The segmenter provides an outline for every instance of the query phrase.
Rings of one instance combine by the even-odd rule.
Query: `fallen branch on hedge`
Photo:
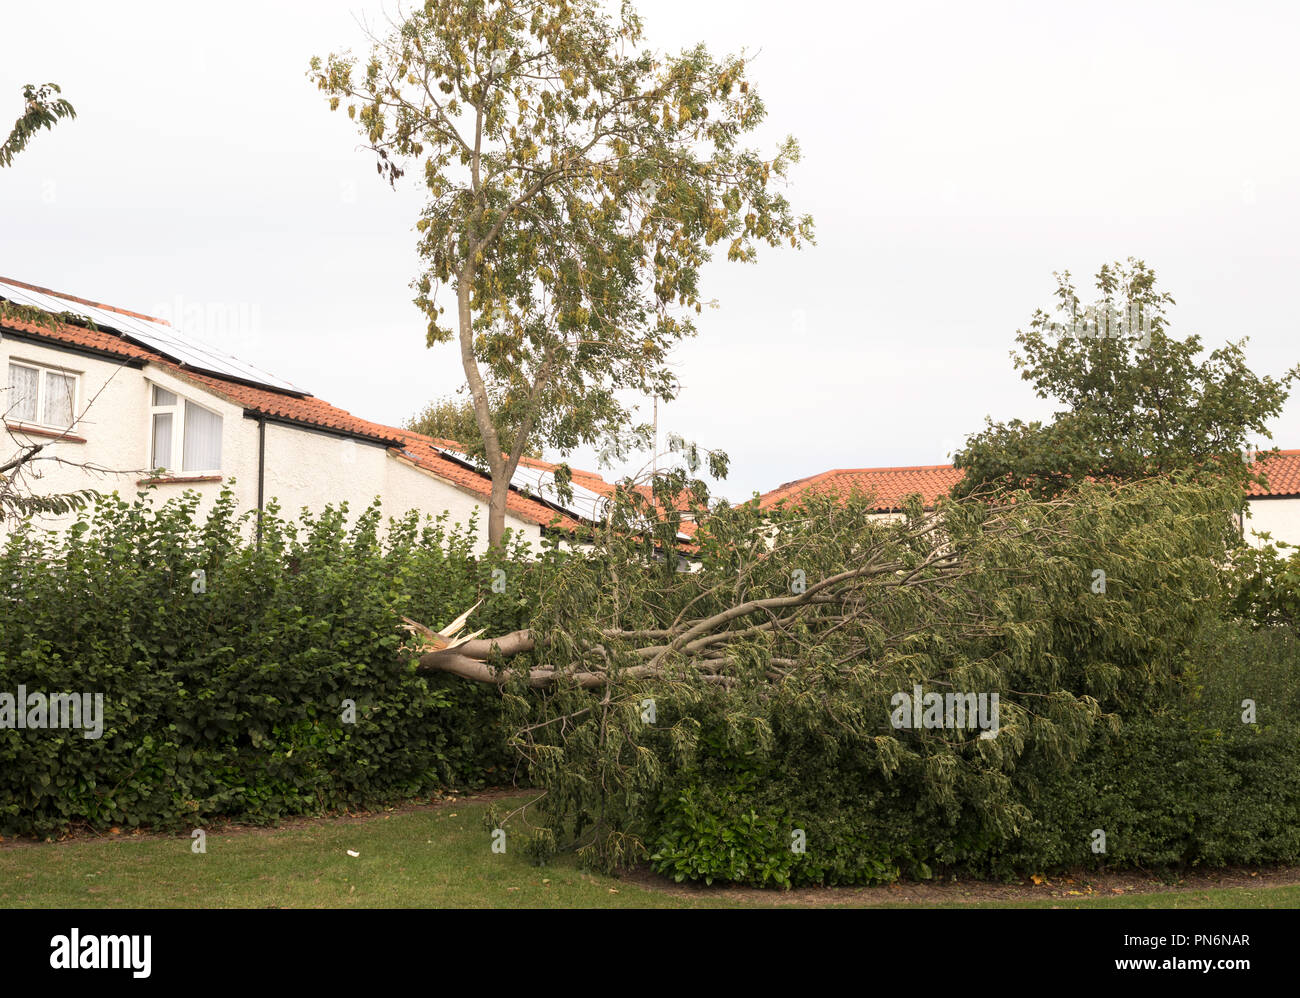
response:
[[[583,688],[600,688],[615,678],[641,679],[666,677],[670,668],[687,662],[703,682],[729,684],[736,680],[730,673],[739,647],[761,640],[771,644],[776,654],[767,678],[777,681],[798,665],[803,653],[818,642],[818,634],[866,632],[884,593],[923,587],[936,593],[939,602],[957,597],[956,584],[972,571],[963,548],[954,546],[938,512],[921,515],[908,530],[866,538],[863,547],[845,544],[846,564],[793,593],[738,599],[720,609],[690,619],[681,614],[665,627],[601,627],[598,640],[578,641],[566,649],[567,664],[543,663],[520,670],[493,661],[544,650],[547,643],[535,629],[522,629],[496,637],[459,641],[454,635],[468,613],[439,633],[408,620],[408,629],[428,637],[417,668],[424,672],[443,672],[478,682],[503,686],[520,677],[531,688],[544,688],[562,679]],[[967,635],[991,632],[993,618],[983,606],[972,614],[968,605],[951,621]],[[1019,532],[1020,525],[1000,514],[1010,513],[1011,506],[992,509],[985,530]],[[879,645],[867,647],[874,634],[849,648],[845,660],[880,651]],[[916,633],[908,629],[884,636],[887,647]],[[724,586],[720,582],[703,595],[716,598]],[[765,557],[781,552],[779,542]]]
[[[1049,866],[1084,852],[1091,829],[1112,826],[1092,817],[1098,787],[1119,782],[1093,760],[1144,766],[1105,819],[1127,830],[1143,826],[1128,813],[1149,785],[1146,771],[1168,744],[1191,745],[1178,704],[1216,670],[1189,671],[1221,592],[1225,552],[1235,536],[1236,488],[1155,479],[1126,485],[1085,482],[1060,499],[1043,501],[1020,493],[954,501],[929,514],[911,500],[896,518],[882,519],[871,496],[810,495],[793,509],[726,506],[701,512],[693,538],[698,570],[682,573],[665,555],[678,532],[671,521],[650,542],[613,529],[597,551],[546,561],[527,628],[424,653],[419,668],[501,686],[502,719],[524,773],[547,794],[528,848],[573,848],[583,862],[606,870],[648,859],[668,876],[810,883],[871,882],[954,862],[985,871],[1018,862]],[[1137,757],[1143,742],[1116,737],[1158,714],[1170,740]],[[791,833],[815,828],[817,847],[793,853]],[[1170,838],[1168,855],[1186,855],[1189,824]],[[1210,709],[1214,728],[1232,716],[1232,695]],[[1115,842],[1151,841],[1121,832]],[[971,719],[987,698],[990,714]]]
[[[438,671],[487,684],[506,685],[520,674],[508,668],[496,669],[485,660],[454,652],[434,652],[421,656],[418,669],[425,672]],[[563,677],[581,688],[589,689],[603,687],[611,679],[610,674],[602,670],[589,671],[542,666],[529,669],[523,673],[526,684],[531,688],[543,688]],[[656,666],[644,665],[624,669],[619,675],[625,678],[652,678],[663,674],[663,670]],[[726,683],[734,681],[733,677],[717,676],[703,676],[704,681]]]
[[[916,507],[897,522],[875,521],[870,504],[824,505],[734,528],[712,551],[709,565],[699,573],[658,574],[633,546],[612,548],[599,558],[573,562],[570,573],[555,585],[557,608],[539,615],[533,627],[488,638],[455,636],[469,612],[441,632],[413,625],[432,639],[421,648],[418,670],[453,674],[472,681],[503,686],[517,680],[534,689],[565,683],[583,689],[601,688],[621,680],[684,678],[728,686],[744,675],[777,683],[803,669],[853,670],[874,662],[923,654],[943,660],[946,648],[969,649],[985,639],[1001,639],[1010,650],[1023,645],[1027,628],[1042,623],[1030,606],[1016,613],[1008,602],[1027,579],[1055,575],[1057,592],[1088,594],[1094,566],[1104,564],[1131,589],[1144,569],[1130,561],[1124,571],[1096,518],[1098,509],[1165,528],[1165,520],[1151,513],[1153,483],[1090,489],[1086,501],[1074,496],[1036,502],[1017,495],[973,498],[925,512]],[[1184,517],[1204,517],[1213,530],[1221,503],[1176,490]],[[1044,558],[1047,552],[1071,551],[1082,560]],[[1116,605],[1113,600],[1090,605],[1099,613]],[[931,682],[946,682],[946,670],[930,675]]]

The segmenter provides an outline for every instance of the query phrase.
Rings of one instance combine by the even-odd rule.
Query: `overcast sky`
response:
[[[817,220],[816,247],[766,251],[754,265],[713,263],[703,289],[720,303],[674,356],[685,390],[661,415],[661,425],[731,454],[732,474],[719,491],[736,498],[832,468],[939,463],[984,420],[1047,415],[1008,360],[1016,329],[1050,299],[1056,269],[1087,279],[1108,259],[1144,257],[1175,297],[1174,332],[1198,332],[1210,346],[1249,335],[1248,358],[1256,372],[1277,375],[1300,359],[1294,288],[1300,268],[1300,59],[1300,6],[1293,3],[888,3],[640,0],[652,45],[673,50],[702,40],[716,51],[759,51],[752,75],[770,110],[759,146],[792,132],[804,148],[788,197]],[[423,199],[414,185],[396,193],[382,183],[346,117],[331,113],[304,75],[311,55],[365,46],[357,19],[381,14],[369,0],[227,0],[223,3],[41,1],[0,11],[0,124],[18,117],[22,84],[57,81],[79,116],[39,135],[0,177],[0,274],[134,310],[171,315],[183,328],[360,416],[395,425],[464,381],[454,346],[424,348],[424,322],[407,285],[418,270],[412,226]],[[1278,446],[1300,448],[1300,399],[1272,427]],[[573,465],[594,468],[593,455],[577,453]]]

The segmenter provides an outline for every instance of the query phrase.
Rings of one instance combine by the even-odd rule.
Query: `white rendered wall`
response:
[[[1248,539],[1258,546],[1259,538],[1252,536],[1252,532],[1270,532],[1273,541],[1280,541],[1300,546],[1300,497],[1254,498],[1248,502],[1245,532]]]
[[[65,370],[78,376],[77,414],[89,405],[84,418],[69,432],[86,440],[82,443],[14,431],[19,442],[45,443],[41,458],[60,458],[70,463],[42,459],[31,466],[24,479],[34,493],[53,494],[92,488],[133,500],[150,468],[151,386],[155,384],[217,412],[222,418],[222,482],[164,482],[152,487],[157,504],[192,488],[201,495],[200,514],[205,514],[224,487],[232,487],[241,511],[258,507],[259,420],[245,417],[243,409],[156,364],[134,369],[120,363],[6,337],[0,340],[0,368],[7,378],[9,360]],[[486,549],[486,501],[390,455],[384,446],[268,421],[266,425],[264,497],[278,499],[283,516],[295,516],[304,506],[317,513],[327,505],[347,501],[352,519],[379,495],[386,515],[398,516],[413,508],[433,517],[447,511],[453,523],[467,524],[474,509],[478,509],[477,551]],[[505,525],[537,544],[541,535],[538,525],[508,514]],[[7,435],[0,439],[0,463],[17,453],[18,443]],[[41,527],[58,530],[76,520],[74,516],[40,519]],[[81,465],[93,465],[106,471],[90,473]]]

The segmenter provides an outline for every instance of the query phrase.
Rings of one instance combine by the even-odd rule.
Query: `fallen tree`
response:
[[[759,643],[770,652],[764,678],[775,682],[787,677],[818,648],[836,647],[836,668],[864,656],[877,657],[916,636],[919,628],[900,609],[928,608],[926,627],[942,627],[949,636],[971,638],[1000,634],[1005,625],[995,599],[1043,569],[1030,558],[1009,558],[1006,552],[1057,549],[1071,542],[1098,567],[1062,586],[1088,593],[1114,555],[1104,550],[1106,538],[1089,531],[1097,526],[1093,505],[1102,497],[1117,504],[1146,506],[1164,486],[1157,482],[1125,487],[1091,487],[1088,494],[1035,502],[1014,494],[988,494],[928,511],[915,507],[893,522],[882,522],[866,495],[818,497],[799,507],[759,518],[754,509],[727,510],[700,529],[697,554],[703,564],[699,572],[663,572],[645,538],[629,534],[610,539],[588,558],[575,560],[552,585],[553,594],[570,594],[551,603],[552,623],[495,636],[456,639],[469,612],[440,633],[407,621],[421,632],[419,669],[502,686],[515,682],[542,689],[562,681],[589,690],[624,679],[665,678],[687,663],[706,681],[734,683],[742,650]],[[1225,521],[1207,532],[1208,549],[1221,550],[1232,538]],[[527,652],[535,659],[524,667],[509,662]],[[1132,579],[1111,571],[1112,580],[1132,587]],[[976,570],[984,575],[979,586],[970,581]]]
[[[678,571],[668,553],[682,521],[673,517],[645,531],[647,508],[616,512],[596,551],[561,562],[544,584],[530,628],[423,651],[417,668],[499,686],[514,743],[541,793],[526,815],[538,856],[562,844],[576,847],[596,866],[611,867],[646,857],[668,814],[700,808],[690,787],[723,786],[740,813],[756,813],[754,801],[806,784],[847,779],[864,794],[921,817],[949,837],[941,843],[912,824],[880,834],[894,843],[865,865],[946,862],[1011,838],[1031,817],[1016,772],[1032,759],[1066,768],[1101,730],[1117,730],[1122,712],[1157,703],[1183,680],[1190,640],[1220,603],[1221,563],[1234,538],[1232,486],[1217,488],[1166,479],[1118,486],[1090,484],[1050,501],[1021,494],[989,494],[881,519],[866,496],[814,497],[797,508],[760,512],[755,504],[696,513],[695,571]],[[1001,708],[998,729],[990,733],[943,724],[901,727],[891,715],[897,697],[914,692],[993,697]],[[791,820],[791,796],[774,811]]]
[[[846,545],[844,568],[810,583],[804,570],[793,569],[787,592],[761,597],[739,598],[767,584],[772,565],[798,559],[806,535],[797,528],[809,525],[822,511],[805,509],[799,519],[781,518],[774,542],[772,529],[757,528],[746,552],[736,552],[736,579],[725,577],[701,589],[671,621],[660,627],[599,627],[599,641],[550,641],[577,658],[569,662],[533,665],[523,670],[493,667],[493,661],[547,648],[547,638],[533,627],[495,637],[453,641],[465,618],[436,633],[413,622],[426,650],[419,660],[420,671],[445,672],[471,680],[504,686],[517,679],[532,688],[543,688],[563,679],[587,689],[606,686],[616,678],[645,679],[668,676],[672,664],[687,659],[707,681],[732,682],[729,670],[739,646],[764,637],[790,652],[772,657],[768,678],[777,681],[799,665],[796,653],[810,644],[805,634],[812,626],[852,634],[856,625],[867,624],[874,606],[872,597],[890,589],[950,589],[971,572],[969,550],[951,540],[942,512],[914,514],[904,531],[873,530],[860,512],[840,511],[841,526],[829,540],[838,544],[861,528],[863,543]],[[1024,541],[1032,538],[1034,530],[1014,517],[1015,505],[1001,502],[982,509],[986,536],[1019,534]],[[688,616],[690,608],[720,603],[723,607],[707,614]],[[962,623],[971,633],[987,623],[977,616]],[[653,569],[653,561],[633,558],[635,569]],[[851,656],[870,650],[865,641],[847,651]],[[905,638],[906,631],[887,636],[886,645]],[[678,588],[693,589],[693,574]]]

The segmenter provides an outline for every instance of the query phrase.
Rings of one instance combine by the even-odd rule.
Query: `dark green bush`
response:
[[[0,692],[102,692],[105,718],[102,737],[88,740],[80,730],[0,729],[0,833],[50,835],[74,825],[183,827],[219,818],[266,823],[290,815],[390,802],[444,788],[511,779],[496,690],[418,673],[397,626],[402,615],[440,626],[483,597],[472,626],[504,631],[526,624],[536,564],[472,558],[474,527],[408,516],[384,523],[376,506],[364,511],[349,530],[344,506],[288,523],[273,506],[264,517],[261,545],[253,544],[250,515],[238,516],[227,492],[204,521],[196,515],[198,496],[191,493],[156,507],[147,493],[131,504],[113,496],[60,536],[23,528],[9,535],[0,562]],[[505,593],[492,592],[492,570],[502,566],[510,573]],[[343,723],[344,700],[355,702],[355,723]]]
[[[724,751],[716,742],[663,793],[651,830],[653,868],[678,880],[729,881],[753,885],[870,884],[950,870],[1003,877],[1067,869],[1154,868],[1290,862],[1300,859],[1300,642],[1286,629],[1254,631],[1243,625],[1226,623],[1207,628],[1189,651],[1197,664],[1167,698],[1125,710],[1118,734],[1101,727],[1092,745],[1069,765],[1031,752],[1011,778],[1011,792],[1023,808],[1023,821],[999,834],[983,817],[978,772],[968,772],[945,808],[919,790],[930,774],[915,761],[884,777],[869,745],[854,739],[810,737],[776,722],[769,751],[751,755]],[[793,829],[805,830],[807,851],[796,855],[789,846]],[[1256,724],[1243,723],[1243,699],[1256,702]],[[1105,832],[1105,853],[1093,852],[1093,832]],[[788,706],[773,708],[772,718],[790,717]]]
[[[1292,632],[1277,628],[1254,631],[1239,623],[1223,623],[1207,630],[1192,648],[1196,664],[1177,698],[1125,716],[1122,731],[1099,740],[1076,764],[1060,772],[1036,772],[1028,805],[1034,816],[1021,835],[989,858],[990,872],[1131,866],[1173,868],[1295,861],[1300,855],[1300,644]],[[1094,828],[1106,832],[1106,853],[1094,853],[1089,840]],[[1255,724],[1243,722],[1245,699],[1255,702]]]

